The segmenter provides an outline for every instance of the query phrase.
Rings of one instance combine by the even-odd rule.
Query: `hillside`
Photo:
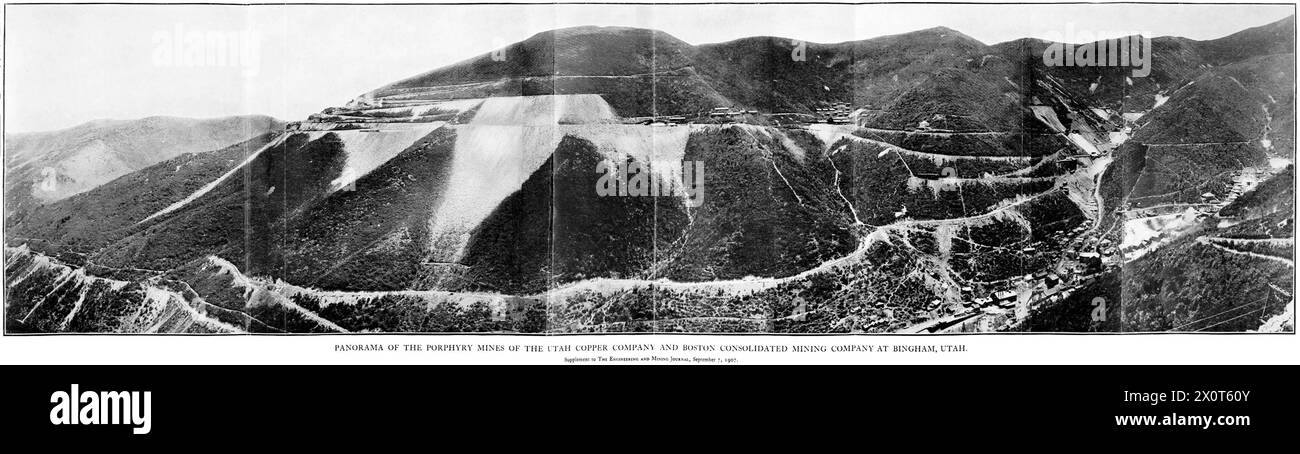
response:
[[[278,133],[263,134],[223,149],[194,153],[186,153],[126,175],[82,193],[38,207],[19,208],[7,212],[6,227],[11,232],[21,232],[24,236],[43,239],[81,252],[97,250],[123,237],[148,216],[182,199],[205,183],[232,169],[248,155],[263,147],[273,140]]]
[[[136,120],[101,120],[58,131],[9,134],[5,137],[6,201],[7,212],[17,211],[34,203],[50,203],[78,194],[119,177],[180,155],[221,149],[282,128],[284,123],[268,116],[238,116],[212,119],[195,119],[171,117],[152,117]]]
[[[694,47],[662,32],[644,29],[586,26],[543,32],[494,52],[398,81],[359,97],[361,105],[376,99],[400,100],[477,98],[493,96],[521,96],[563,94],[602,94],[622,116],[646,116],[661,112],[705,109],[728,101],[701,79],[694,68],[693,59],[697,51]],[[661,84],[672,88],[659,91],[654,88]]]
[[[397,81],[299,121],[215,146],[170,154],[65,197],[6,208],[7,326],[21,332],[568,332],[949,333],[1004,331],[1254,330],[1286,311],[1294,268],[1294,53],[1278,39],[1295,30],[1292,19],[1214,40],[1157,38],[1149,77],[1132,77],[1128,67],[1044,67],[1040,54],[1050,43],[1030,38],[989,46],[945,27],[845,43],[803,43],[780,37],[754,37],[694,46],[659,31],[616,27],[578,27],[544,32],[488,54]],[[115,124],[84,125],[89,142],[110,144]],[[36,164],[34,150],[6,154],[17,170]],[[1100,297],[1116,317],[1094,320],[1091,309]]]

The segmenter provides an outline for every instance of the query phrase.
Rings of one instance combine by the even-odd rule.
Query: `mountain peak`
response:
[[[955,33],[960,35],[961,33],[951,28],[944,26],[937,26],[925,29],[919,30],[916,33]]]
[[[962,41],[966,41],[985,45],[982,41],[976,39],[957,30],[943,26],[938,26],[922,30],[917,33],[925,33],[936,34],[943,38],[951,38]]]
[[[616,26],[582,25],[576,26],[559,28],[539,33],[538,35],[547,34],[558,36],[570,36],[594,34],[612,34],[635,33],[662,33],[655,30],[634,27]]]

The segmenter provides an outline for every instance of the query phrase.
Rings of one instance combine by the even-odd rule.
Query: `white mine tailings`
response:
[[[344,144],[343,148],[346,156],[346,163],[340,177],[331,182],[331,192],[336,191],[352,184],[358,179],[382,165],[424,137],[445,124],[444,121],[424,124],[415,124],[408,128],[376,131],[344,130],[329,132],[337,135]]]
[[[619,120],[611,107],[598,95],[547,95],[523,97],[499,97],[485,99],[468,125],[454,126],[457,133],[447,192],[429,223],[432,238],[430,242],[431,261],[454,262],[461,260],[472,232],[506,197],[520,189],[525,180],[531,175],[553,154],[564,134],[558,124],[614,124]]]
[[[685,126],[600,125],[565,125],[560,127],[561,134],[575,137],[591,142],[606,159],[614,163],[625,163],[629,157],[643,163],[651,163],[650,169],[661,184],[666,183],[668,188],[684,188],[682,178],[682,164],[685,154],[685,150],[692,128]]]
[[[269,304],[297,313],[327,331],[348,332],[345,329],[311,311],[293,303],[292,298],[299,296],[307,296],[312,298],[323,308],[335,305],[354,305],[387,298],[391,298],[422,301],[430,308],[443,303],[467,307],[480,302],[487,304],[492,311],[499,316],[509,310],[512,296],[493,293],[413,290],[397,291],[329,291],[298,286],[277,280],[246,276],[233,265],[217,256],[209,256],[203,266],[203,270],[225,275],[231,279],[231,287],[242,290],[246,302],[245,310],[254,306]]]
[[[1127,220],[1123,225],[1123,238],[1120,247],[1124,254],[1125,261],[1135,260],[1163,246],[1180,234],[1196,226],[1200,216],[1196,209],[1189,208],[1178,213]]]
[[[282,144],[289,134],[282,134],[271,142],[254,152],[248,155],[246,159],[213,181],[207,184],[184,199],[174,203],[163,209],[151,215],[140,222],[143,223],[176,210],[198,199],[215,188],[222,182],[233,175],[237,171],[250,163],[266,150]]]
[[[817,124],[810,124],[805,128],[822,142],[824,147],[828,148],[842,139],[847,138],[851,140],[870,141],[852,134],[855,131],[859,129],[855,126],[845,125]]]
[[[1031,106],[1030,108],[1035,116],[1037,118],[1052,129],[1055,133],[1064,133],[1067,129],[1060,121],[1054,110],[1051,106]]]
[[[456,140],[446,193],[429,224],[432,238],[430,243],[431,261],[456,262],[461,258],[472,232],[506,197],[520,189],[525,180],[547,160],[557,147],[562,136],[554,126],[470,125],[456,127]]]
[[[916,192],[923,188],[928,190],[937,198],[940,193],[961,190],[968,186],[975,186],[977,190],[985,189],[1000,185],[1020,185],[1038,182],[1051,182],[1056,181],[1057,177],[1005,177],[993,176],[977,178],[941,178],[933,180],[913,176],[908,178],[907,183],[909,191]]]
[[[618,123],[619,118],[610,106],[599,95],[589,94],[580,95],[554,95],[488,98],[483,101],[471,122],[472,125],[534,126],[548,126],[563,124]]]
[[[34,277],[47,279],[53,283],[46,287],[50,291],[20,319],[24,323],[39,310],[57,310],[56,307],[42,307],[48,305],[57,305],[75,297],[72,307],[62,318],[57,330],[66,330],[82,314],[87,298],[107,297],[130,303],[123,308],[134,310],[118,315],[119,325],[114,329],[118,332],[145,333],[168,332],[187,332],[194,328],[199,332],[238,333],[242,330],[212,318],[197,310],[181,294],[143,282],[136,288],[128,288],[128,282],[86,275],[83,269],[76,269],[31,250],[25,245],[17,247],[5,247],[6,269],[13,274],[6,281],[6,292],[10,291],[27,279]],[[29,260],[26,266],[20,268],[15,265],[21,260]],[[98,292],[100,296],[89,296],[89,292]]]
[[[1071,133],[1066,136],[1069,141],[1082,151],[1092,156],[1097,156],[1101,154],[1101,152],[1094,143],[1086,138],[1082,134],[1076,133]]]
[[[438,128],[444,126],[445,122],[432,123],[390,124],[375,125],[384,129],[365,129],[322,131],[290,132],[282,134],[273,141],[249,155],[241,162],[219,177],[180,201],[176,202],[144,219],[142,223],[177,210],[204,196],[241,169],[253,162],[265,151],[283,144],[288,137],[297,134],[307,134],[310,141],[315,141],[330,135],[338,137],[343,143],[343,149],[346,156],[346,163],[340,176],[331,182],[330,192],[339,190],[354,183],[358,179],[371,172]]]

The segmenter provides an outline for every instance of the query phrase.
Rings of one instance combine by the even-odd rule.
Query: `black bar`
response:
[[[740,435],[731,426],[753,437],[803,437],[810,443],[846,436],[859,441],[914,433],[932,435],[909,439],[935,448],[933,434],[982,434],[997,442],[1047,436],[1133,436],[1186,441],[1226,438],[1243,442],[1266,442],[1268,435],[1284,435],[1297,428],[1296,366],[945,366],[821,368],[704,368],[560,367],[523,369],[514,367],[464,368],[409,366],[177,366],[3,366],[0,373],[6,383],[4,431],[30,439],[159,446],[214,440],[240,445],[263,439],[311,444],[348,440],[410,441],[488,436],[522,437],[526,431],[553,442],[593,435],[674,439],[689,433]],[[135,436],[131,425],[53,425],[51,395],[70,391],[75,382],[80,392],[150,391],[150,433]],[[1249,417],[1230,420],[1239,425],[1118,426],[1116,416],[1174,416]],[[1216,402],[1173,402],[1175,392],[1215,392]],[[752,433],[759,426],[773,428],[771,433]],[[841,434],[834,437],[818,436],[822,432]]]

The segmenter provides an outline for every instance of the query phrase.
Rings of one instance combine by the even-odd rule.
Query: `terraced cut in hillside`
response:
[[[486,55],[389,84],[264,134],[157,157],[139,168],[64,198],[19,201],[6,214],[6,332],[83,332],[242,333],[476,332],[886,333],[1157,331],[1294,331],[1294,49],[1260,44],[1272,36],[1295,34],[1289,19],[1216,41],[1156,39],[1151,80],[1118,77],[1108,69],[1044,67],[1039,40],[1023,40],[989,46],[944,27],[850,43],[808,45],[806,61],[790,61],[790,39],[759,37],[697,47],[658,31],[612,27],[582,27],[546,32]],[[37,159],[29,149],[9,158]]]

